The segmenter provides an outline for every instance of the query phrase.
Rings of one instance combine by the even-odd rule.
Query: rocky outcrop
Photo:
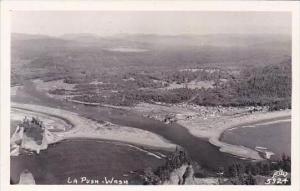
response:
[[[36,184],[35,181],[35,180],[32,173],[30,171],[26,170],[24,170],[20,175],[19,185],[20,184],[28,184],[33,185],[31,184]]]
[[[25,118],[23,122],[17,127],[15,132],[14,133],[11,138],[11,156],[17,156],[19,153],[20,149],[24,149],[30,151],[34,151],[37,153],[48,148],[49,141],[51,143],[55,136],[44,127],[42,122],[37,119],[33,118],[29,120]]]
[[[166,181],[162,184],[169,185],[218,185],[219,183],[219,182],[218,178],[213,177],[203,178],[196,178],[194,175],[194,170],[192,165],[188,165],[184,164],[179,168],[174,170],[170,175],[169,180]]]
[[[170,175],[169,180],[165,181],[164,184],[171,185],[176,185],[176,184],[180,185],[184,185],[195,184],[194,171],[192,165],[183,165],[179,168],[174,170]]]
[[[22,149],[25,149],[31,151],[35,151],[36,153],[40,153],[40,150],[44,150],[48,148],[48,142],[45,136],[45,134],[47,130],[44,130],[44,133],[41,144],[33,138],[29,136],[25,133],[23,135],[21,146]]]
[[[191,161],[190,157],[188,156],[187,152],[182,149],[177,147],[175,151],[167,156],[165,159],[166,161],[164,165],[158,167],[157,169],[153,170],[149,168],[144,169],[142,173],[138,176],[142,179],[143,184],[148,185],[162,185],[160,184],[167,185],[218,185],[222,181],[217,177],[213,177],[199,178],[195,177],[196,172],[199,177],[199,172],[203,173],[203,169],[195,162]]]

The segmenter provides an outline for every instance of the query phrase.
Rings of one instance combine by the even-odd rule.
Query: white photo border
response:
[[[300,42],[299,23],[300,19],[299,12],[300,2],[293,1],[185,1],[181,0],[175,1],[85,1],[52,1],[48,0],[44,1],[17,1],[2,1],[1,4],[1,63],[1,106],[1,140],[1,155],[1,168],[0,189],[4,191],[42,191],[62,191],[107,190],[113,191],[118,190],[126,191],[129,190],[134,190],[138,191],[143,190],[187,190],[208,191],[212,190],[217,191],[250,191],[254,190],[259,191],[295,191],[300,190],[299,185],[300,162],[299,157],[300,147],[299,143],[300,133],[300,102],[299,98],[300,78],[299,56],[300,52],[299,46]],[[173,186],[131,186],[95,185],[10,185],[10,153],[9,149],[10,139],[9,135],[10,119],[10,41],[11,11],[265,11],[292,12],[292,142],[292,163],[291,180],[292,184],[287,186],[244,186],[218,185],[214,186],[210,185]]]

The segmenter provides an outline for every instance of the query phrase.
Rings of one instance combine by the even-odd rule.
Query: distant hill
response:
[[[15,41],[20,40],[27,40],[42,39],[49,38],[53,38],[55,37],[51,37],[46,35],[28,34],[20,33],[12,33],[11,37],[13,38],[11,39]]]
[[[189,35],[167,36],[139,34],[135,35],[122,34],[114,36],[109,36],[105,37],[92,34],[68,34],[57,37],[53,37],[42,35],[14,34],[11,39],[12,45],[12,66],[20,67],[25,59],[27,66],[25,67],[44,70],[43,75],[46,73],[56,73],[55,69],[74,72],[87,71],[97,73],[114,69],[118,71],[123,72],[130,69],[143,70],[146,68],[151,70],[169,70],[185,68],[208,66],[212,67],[235,68],[270,65],[281,63],[284,60],[291,55],[291,41],[288,36],[264,34],[258,35],[224,34],[202,35]],[[146,51],[131,51],[141,49]],[[126,49],[131,50],[126,53]]]

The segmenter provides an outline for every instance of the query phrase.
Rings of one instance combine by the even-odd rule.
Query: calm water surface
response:
[[[91,140],[67,140],[50,146],[47,150],[41,152],[39,155],[35,154],[22,154],[16,157],[11,157],[11,183],[19,183],[19,174],[27,168],[33,175],[37,184],[66,184],[69,176],[71,179],[85,177],[89,179],[97,179],[101,180],[106,177],[109,179],[113,178],[125,181],[128,180],[130,184],[132,182],[134,174],[129,172],[132,171],[143,169],[150,167],[154,169],[163,164],[164,164],[164,159],[157,158],[128,145],[115,142],[110,142]],[[165,155],[168,153],[166,152],[160,151],[158,152]],[[150,150],[155,153],[159,151]]]
[[[135,151],[128,147],[122,147],[110,144],[101,143],[89,140],[77,142],[73,141],[65,141],[51,146],[46,151],[42,151],[39,155],[23,155],[11,158],[11,177],[13,182],[18,182],[19,173],[26,169],[30,170],[36,178],[36,182],[40,184],[65,184],[67,176],[110,176],[121,177],[129,171],[134,170],[143,169],[147,167],[156,167],[162,164],[162,160],[155,158],[137,150]],[[226,167],[235,162],[246,162],[228,154],[219,151],[219,148],[210,144],[207,140],[195,137],[189,133],[187,129],[177,124],[167,125],[159,121],[143,117],[139,115],[124,110],[99,107],[88,106],[55,100],[46,96],[43,92],[38,92],[32,83],[26,83],[21,93],[17,93],[18,97],[13,97],[12,101],[24,103],[38,104],[56,108],[59,108],[79,113],[81,115],[94,120],[103,120],[122,125],[145,130],[155,133],[172,142],[186,149],[191,158],[204,168],[213,171],[220,167]]]
[[[276,159],[284,153],[291,156],[291,122],[279,122],[278,123],[266,124],[254,124],[253,127],[236,128],[234,129],[225,131],[223,135],[221,140],[225,142],[237,145],[242,145],[251,148],[255,149],[256,146],[268,148],[268,149],[276,154]]]
[[[225,167],[236,161],[244,162],[243,161],[231,155],[219,151],[219,148],[211,144],[206,140],[191,135],[187,129],[177,124],[168,125],[156,120],[151,119],[123,110],[104,107],[87,106],[85,105],[59,101],[48,97],[42,92],[37,91],[33,83],[28,82],[20,95],[23,97],[17,97],[12,99],[13,101],[37,104],[69,110],[80,114],[88,118],[95,120],[100,120],[109,121],[121,125],[132,127],[149,131],[159,135],[168,140],[186,149],[192,159],[198,162],[202,166],[211,170],[215,170],[219,167]]]

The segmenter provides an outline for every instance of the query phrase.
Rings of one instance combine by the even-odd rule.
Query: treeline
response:
[[[163,183],[168,180],[169,180],[171,173],[172,172],[176,169],[180,168],[182,165],[186,164],[190,164],[191,160],[186,151],[177,148],[175,152],[167,156],[165,164],[153,170],[150,168],[145,169],[142,174],[142,180],[143,184],[148,185],[158,185]]]
[[[259,162],[239,163],[235,163],[229,166],[228,169],[225,174],[225,177],[228,177],[229,179],[227,183],[238,185],[253,185],[258,184],[257,179],[258,176],[261,176],[269,178],[272,177],[275,171],[283,170],[285,172],[290,173],[291,171],[291,158],[283,153],[282,158],[276,161],[270,161],[270,160]],[[285,177],[287,178],[287,182],[284,183],[286,184],[290,184],[291,182],[290,177]]]
[[[114,77],[111,83],[98,84],[98,86],[88,87],[92,85],[78,85],[81,91],[81,86],[90,89],[85,91],[100,91],[99,95],[95,94],[90,96],[80,96],[75,98],[82,101],[99,102],[104,102],[108,104],[131,106],[140,102],[161,102],[174,104],[183,102],[187,102],[204,106],[231,106],[235,107],[246,106],[267,106],[271,110],[277,110],[291,108],[291,60],[288,59],[277,65],[273,65],[249,68],[245,68],[236,74],[231,74],[222,70],[214,69],[209,69],[192,71],[158,72],[141,74],[135,73],[128,73],[118,78]],[[191,89],[187,88],[165,89],[160,89],[170,83],[185,83],[195,79],[200,80],[213,80],[215,83],[213,88],[205,88]],[[114,90],[117,92],[107,94],[103,97],[104,90]]]
[[[33,117],[30,119],[29,120],[26,116],[21,123],[20,122],[19,126],[24,128],[24,133],[29,137],[33,138],[38,144],[42,144],[43,135],[45,128],[43,122],[37,118]]]
[[[272,65],[268,66],[243,69],[237,76],[231,76],[226,83],[215,83],[215,87],[206,89],[203,88],[194,90],[183,88],[179,89],[167,90],[163,92],[148,92],[147,96],[145,96],[144,92],[138,92],[143,96],[139,97],[143,101],[147,101],[151,100],[161,102],[172,103],[176,103],[188,101],[198,105],[211,106],[216,106],[220,105],[225,106],[268,106],[270,110],[277,110],[291,108],[291,89],[292,85],[291,74],[291,60],[288,60],[278,65]],[[159,94],[156,97],[155,93]]]
[[[173,83],[174,82],[178,84],[180,84],[190,82],[194,80],[203,81],[208,81],[212,80],[212,81],[220,79],[226,79],[230,78],[230,74],[226,71],[224,69],[216,68],[212,68],[206,67],[206,68],[186,69],[187,70],[175,71],[163,73],[161,78],[165,81],[169,83]]]
[[[193,95],[196,95],[196,91],[191,89],[179,88],[181,89],[167,90],[134,90],[130,89],[119,92],[115,94],[112,94],[108,97],[105,100],[106,103],[116,105],[131,106],[136,104],[140,102],[146,102],[150,103],[157,102],[169,103],[173,104],[177,103],[184,102],[192,98]]]
[[[189,175],[196,178],[209,178],[207,177],[218,179],[218,184],[249,185],[265,184],[267,179],[271,179],[276,171],[282,170],[288,174],[287,181],[283,184],[290,184],[291,182],[290,176],[291,170],[291,159],[288,155],[283,154],[280,159],[271,161],[269,160],[257,162],[246,162],[248,161],[238,162],[234,163],[225,168],[221,167],[214,171],[204,169],[197,163],[191,160],[187,152],[182,149],[176,149],[176,151],[172,153],[167,156],[166,161],[164,165],[160,166],[156,169],[147,168],[142,171],[138,177],[142,179],[140,182],[147,185],[154,185],[161,184],[170,179],[171,173],[175,170],[179,168],[183,165],[188,165],[193,168],[194,174]]]
[[[237,102],[241,104],[246,103],[254,105],[265,105],[270,107],[270,110],[277,110],[282,109],[291,108],[291,91],[292,87],[291,72],[291,61],[290,59],[280,64],[255,68],[248,70],[244,70],[240,77],[244,80],[241,80],[236,88],[236,93],[238,98]]]

